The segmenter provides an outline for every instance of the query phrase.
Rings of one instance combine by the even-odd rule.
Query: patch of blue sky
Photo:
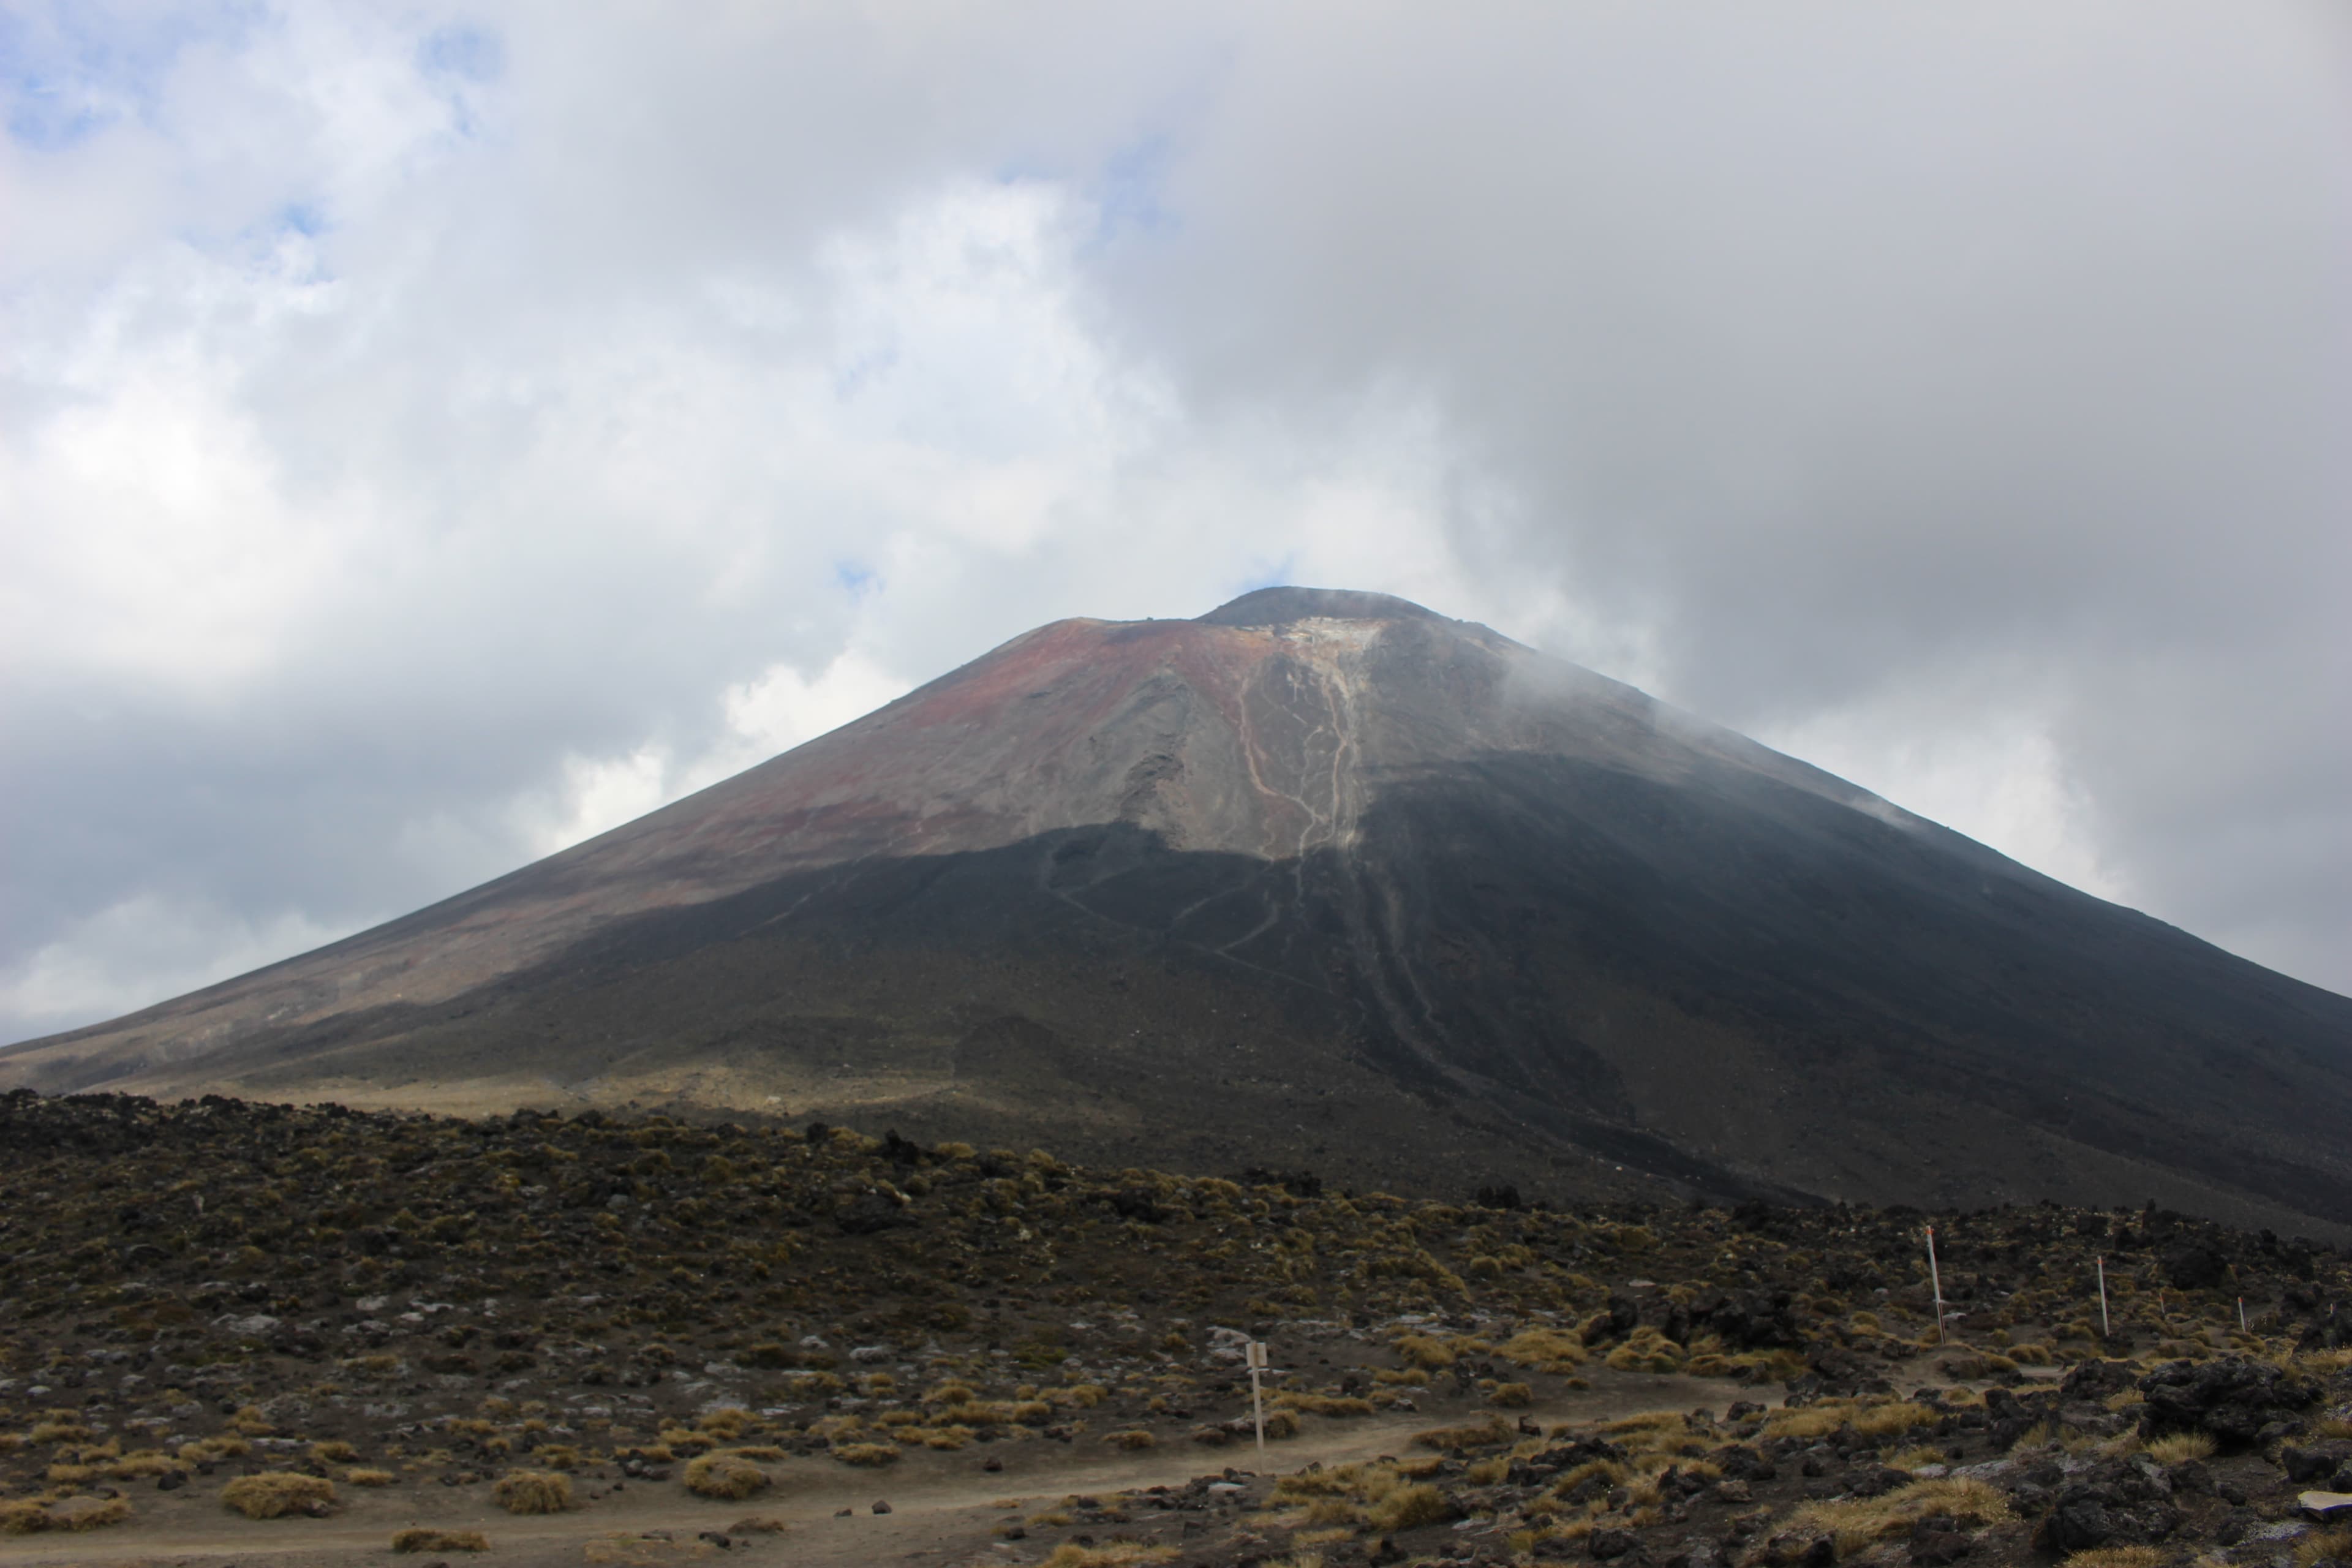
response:
[[[1152,131],[1115,150],[1104,163],[1089,189],[1097,221],[1094,240],[1104,244],[1133,233],[1150,233],[1177,227],[1179,216],[1165,200],[1168,177],[1175,152],[1175,138],[1167,131]]]
[[[834,573],[836,583],[845,591],[854,596],[860,596],[878,587],[878,575],[872,568],[861,563],[850,561],[841,561],[835,563]]]
[[[240,3],[182,5],[132,17],[88,0],[53,0],[53,4],[0,12],[0,118],[12,140],[33,150],[65,151],[128,116],[152,121],[162,101],[165,80],[179,57],[193,46],[236,43],[268,20],[260,5]]]
[[[437,28],[419,43],[416,58],[419,69],[427,75],[448,75],[474,83],[489,83],[503,77],[508,63],[504,38],[491,31],[466,24]]]
[[[479,139],[490,129],[479,112],[483,92],[503,79],[509,64],[507,46],[499,33],[468,25],[446,26],[430,33],[420,41],[414,58],[419,74],[449,108],[451,132],[461,140]]]

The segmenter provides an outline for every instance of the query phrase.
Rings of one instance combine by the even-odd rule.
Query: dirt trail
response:
[[[647,1565],[720,1557],[719,1549],[695,1537],[754,1515],[785,1520],[782,1534],[740,1536],[724,1557],[810,1568],[858,1568],[884,1562],[937,1565],[1032,1562],[1041,1552],[992,1540],[993,1526],[1078,1493],[1108,1493],[1183,1482],[1227,1467],[1269,1474],[1405,1452],[1414,1432],[1462,1417],[1424,1412],[1341,1422],[1312,1421],[1297,1437],[1271,1445],[1262,1461],[1248,1444],[1216,1449],[1175,1445],[1138,1453],[1034,1442],[914,1456],[884,1473],[800,1459],[776,1468],[777,1485],[748,1503],[696,1500],[674,1484],[632,1486],[567,1515],[518,1518],[496,1509],[486,1488],[375,1492],[342,1488],[343,1509],[331,1519],[247,1521],[220,1506],[216,1488],[173,1494],[131,1493],[137,1514],[129,1525],[89,1536],[0,1538],[0,1563],[16,1568],[72,1564],[79,1568],[231,1568],[231,1564],[344,1568],[364,1563],[481,1561],[503,1568],[574,1568],[581,1564]],[[1597,1387],[1520,1413],[1543,1424],[1593,1421],[1658,1409],[1722,1408],[1735,1394],[1770,1396],[1691,1378],[1602,1374]],[[394,1559],[387,1548],[393,1531],[411,1526],[482,1531],[493,1550],[478,1560],[462,1553]],[[1003,1461],[1000,1473],[979,1468],[988,1457]],[[670,1531],[673,1541],[645,1540],[655,1530]],[[877,1500],[887,1500],[890,1514],[872,1513]]]

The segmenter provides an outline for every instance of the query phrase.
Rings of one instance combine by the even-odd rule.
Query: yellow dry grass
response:
[[[1942,1414],[1925,1405],[1899,1400],[1883,1400],[1874,1403],[1853,1400],[1831,1400],[1796,1409],[1774,1411],[1767,1419],[1760,1435],[1764,1439],[1826,1437],[1849,1426],[1858,1436],[1884,1441],[1939,1421]]]
[[[1044,1562],[1041,1568],[1129,1568],[1168,1562],[1181,1554],[1174,1546],[1150,1546],[1130,1542],[1115,1542],[1097,1546],[1080,1546],[1073,1542],[1058,1546]]]
[[[1107,1445],[1127,1451],[1145,1449],[1155,1446],[1156,1438],[1150,1431],[1138,1428],[1115,1431],[1105,1435],[1102,1440]]]
[[[293,1512],[318,1512],[333,1504],[337,1495],[332,1482],[321,1478],[280,1472],[242,1477],[230,1481],[221,1493],[223,1504],[249,1519],[259,1520],[281,1517]]]
[[[81,1531],[107,1527],[122,1521],[131,1516],[131,1505],[121,1498],[108,1499],[82,1496],[62,1500],[45,1507],[40,1501],[24,1500],[0,1503],[0,1535],[27,1534],[47,1531]]]
[[[1668,1339],[1655,1327],[1645,1325],[1635,1329],[1624,1342],[1611,1352],[1604,1363],[1612,1369],[1658,1373],[1669,1373],[1680,1370],[1687,1358],[1684,1347]]]
[[[1444,1521],[1451,1510],[1444,1494],[1437,1487],[1424,1483],[1399,1486],[1371,1504],[1366,1510],[1366,1521],[1372,1528],[1387,1534]]]
[[[564,1511],[572,1506],[572,1488],[568,1477],[552,1471],[516,1470],[499,1479],[493,1489],[496,1500],[507,1512],[519,1515],[550,1514]]]
[[[1497,1353],[1515,1363],[1548,1373],[1562,1373],[1574,1370],[1585,1361],[1587,1353],[1581,1338],[1574,1332],[1545,1328],[1528,1328],[1499,1345]]]
[[[2168,1466],[2210,1458],[2216,1451],[2215,1439],[2203,1433],[2178,1433],[2157,1438],[2146,1445],[2146,1452],[2158,1463]]]
[[[1412,1440],[1415,1445],[1443,1452],[1454,1452],[1509,1442],[1517,1436],[1515,1430],[1496,1419],[1477,1424],[1429,1428],[1415,1434]]]
[[[2295,1568],[2310,1568],[2324,1561],[2344,1562],[2352,1560],[2352,1529],[2338,1527],[2309,1533],[2296,1543],[2293,1554]]]
[[[2125,1545],[2096,1548],[2074,1553],[2063,1559],[2063,1568],[2156,1568],[2164,1562],[2164,1553],[2157,1547],[2143,1545]]]
[[[682,1479],[688,1490],[698,1496],[740,1501],[766,1489],[771,1483],[767,1472],[740,1454],[721,1451],[698,1457],[687,1466]]]
[[[1986,1482],[1967,1479],[1937,1479],[1913,1483],[1872,1499],[1811,1502],[1801,1506],[1790,1516],[1787,1529],[1832,1535],[1841,1557],[1861,1551],[1874,1542],[1907,1531],[1916,1521],[1932,1515],[1948,1515],[1964,1525],[1983,1525],[2004,1522],[2013,1517],[2004,1494]]]
[[[896,1463],[899,1457],[899,1449],[894,1444],[851,1443],[846,1445],[837,1444],[830,1450],[832,1458],[847,1465],[862,1468],[877,1468]]]
[[[345,1471],[342,1478],[346,1484],[373,1488],[389,1487],[398,1479],[394,1472],[381,1468],[353,1468]]]

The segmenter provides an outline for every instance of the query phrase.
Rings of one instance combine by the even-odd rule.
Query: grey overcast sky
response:
[[[828,5],[58,4],[0,8],[0,1040],[96,1020],[293,952],[463,889],[790,746],[1048,618],[1187,616],[1273,581],[1387,590],[1478,620],[1780,745],[2055,874],[2322,985],[2352,985],[2352,9],[2260,0],[1798,3]]]

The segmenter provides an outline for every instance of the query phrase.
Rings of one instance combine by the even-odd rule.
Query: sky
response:
[[[169,4],[0,4],[0,1041],[97,1021],[299,952],[469,887],[798,743],[1051,618],[1189,616],[1270,582],[1386,590],[1501,630],[1792,752],[2057,876],[2320,985],[2352,990],[2352,11],[2263,0],[1982,0],[1962,6],[1724,3],[1004,5]]]

